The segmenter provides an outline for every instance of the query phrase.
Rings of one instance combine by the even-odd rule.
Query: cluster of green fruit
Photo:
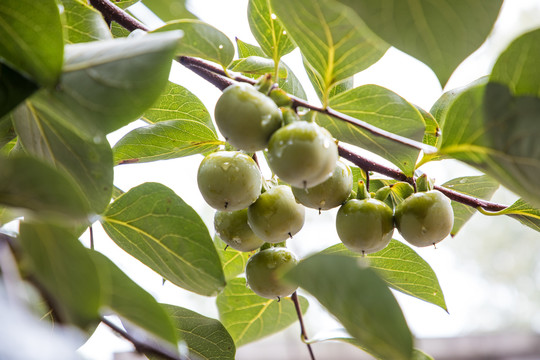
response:
[[[417,192],[399,204],[394,211],[384,202],[390,191],[388,187],[382,188],[375,194],[369,194],[364,185],[360,186],[356,197],[352,195],[353,177],[350,167],[339,160],[336,142],[327,130],[312,122],[300,120],[290,108],[279,108],[276,102],[251,85],[237,84],[227,87],[215,106],[215,121],[226,141],[240,151],[219,151],[207,155],[201,163],[198,172],[198,186],[205,201],[217,211],[214,218],[215,230],[227,245],[237,250],[246,252],[262,249],[249,258],[246,268],[247,283],[254,292],[263,297],[276,298],[291,295],[296,288],[279,280],[279,274],[298,263],[297,257],[282,244],[303,228],[305,213],[304,206],[322,211],[341,206],[337,215],[336,224],[339,237],[349,249],[365,254],[380,250],[388,244],[392,236],[395,224],[406,240],[417,246],[424,246],[436,243],[448,235],[454,222],[449,199],[436,191]],[[266,149],[268,166],[278,178],[291,186],[265,182],[258,165],[248,153]]]

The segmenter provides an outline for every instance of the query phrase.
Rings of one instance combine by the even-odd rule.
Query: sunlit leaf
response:
[[[164,21],[168,21],[176,19],[196,19],[196,16],[192,13],[186,8],[186,4],[187,0],[143,0],[143,3],[148,7],[159,17]]]
[[[374,253],[365,255],[367,262],[387,283],[391,288],[438,306],[447,311],[444,296],[435,273],[427,262],[420,257],[413,249],[401,242],[393,239],[385,249]],[[359,258],[363,258],[362,254],[355,253],[349,250],[342,244],[337,244],[324,250],[323,254],[331,254],[344,255]]]
[[[117,245],[155,271],[165,279],[183,288],[203,295],[214,296],[226,285],[219,257],[213,245],[212,240],[205,225],[197,213],[170,189],[160,183],[145,183],[129,190],[114,201],[103,216],[102,223],[105,230]]]
[[[367,351],[375,356],[387,359],[408,360],[412,357],[413,345],[412,336],[399,306],[386,284],[362,259],[338,255],[318,254],[301,261],[297,266],[285,274],[285,278],[296,283],[301,287],[311,293],[330,313],[336,317],[347,330]]]
[[[247,262],[252,253],[248,252],[244,252],[238,251],[232,248],[227,246],[218,236],[214,236],[214,244],[221,260],[225,277],[227,281],[234,278],[243,273],[244,273]]]
[[[498,188],[500,184],[488,176],[470,176],[455,178],[441,185],[445,187],[458,192],[478,198],[489,200]],[[476,211],[474,208],[454,201],[451,202],[454,214],[454,224],[451,233],[454,237],[462,227],[472,216]]]
[[[111,0],[114,4],[123,9],[125,9],[134,4],[139,2],[141,0]]]
[[[57,84],[62,68],[64,45],[62,27],[58,5],[55,0],[2,0],[0,7],[0,59],[14,69],[28,75],[42,85],[51,87]]]
[[[505,209],[498,212],[494,213],[494,215],[507,215],[511,217],[516,219],[523,224],[537,231],[540,231],[540,209],[534,207],[523,199],[519,199],[514,203]]]
[[[100,12],[89,6],[81,0],[62,0],[65,18],[64,27],[64,35],[66,43],[70,44],[82,42],[105,40],[111,39],[112,37],[106,22]]]
[[[388,45],[373,34],[358,16],[348,8],[340,4],[326,0],[300,0],[295,2],[271,0],[272,8],[292,39],[299,47],[305,59],[323,86],[323,104],[327,103],[329,92],[333,85],[365,69],[377,61],[387,51]]]
[[[233,61],[230,66],[230,70],[246,74],[259,75],[263,75],[267,73],[274,73],[275,68],[274,61],[270,59],[256,56],[250,56],[246,58],[243,58]],[[281,78],[286,78],[288,74],[286,69],[281,62],[278,71],[278,76]]]
[[[425,0],[404,1],[400,0],[381,0],[377,1],[363,0],[337,0],[351,7],[366,23],[375,33],[390,44],[422,61],[431,67],[439,79],[440,83],[444,86],[455,68],[484,42],[491,30],[504,0],[477,0],[472,2],[468,0],[441,0],[437,1]]]
[[[292,301],[286,298],[282,298],[279,302],[275,300],[263,298],[252,292],[246,285],[245,279],[241,278],[236,278],[229,281],[223,292],[219,294],[216,300],[221,321],[228,331],[234,340],[236,346],[241,346],[280,331],[297,321],[297,315]],[[307,310],[309,304],[305,298],[299,297],[300,302],[303,314]]]

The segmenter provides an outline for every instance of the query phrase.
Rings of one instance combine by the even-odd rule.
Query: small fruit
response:
[[[280,179],[298,188],[309,188],[317,185],[328,179],[335,168],[338,157],[337,146],[331,134],[325,129],[314,123],[303,121],[295,121],[277,130],[272,136],[268,144],[268,162],[270,167]]]
[[[247,223],[248,218],[247,213],[247,208],[230,212],[216,211],[214,218],[214,226],[217,233],[222,240],[229,246],[236,250],[246,252],[252,251],[260,247],[264,244],[264,241],[255,235]]]
[[[204,158],[199,167],[197,177],[199,190],[207,203],[215,209],[223,211],[232,211],[246,208],[256,200],[260,194],[262,185],[262,176],[258,167],[254,160],[250,157],[240,152],[228,151],[221,151],[210,154]]]
[[[296,202],[291,190],[288,186],[280,185],[271,188],[260,195],[256,202],[251,205],[248,209],[248,223],[255,234],[267,243],[279,243],[291,237],[301,229],[304,223],[305,211],[304,207]]]
[[[421,247],[433,245],[439,242],[449,235],[453,226],[453,212],[450,200],[440,192],[436,190],[422,192],[417,192],[408,197],[395,208],[395,220],[397,228],[405,240],[413,245]]]
[[[297,289],[297,286],[289,284],[280,279],[280,275],[295,266],[299,262],[294,254],[286,248],[277,247],[263,250],[250,257],[246,266],[246,273],[247,283],[251,289],[258,295],[266,298],[273,299],[290,295]]]
[[[325,181],[311,188],[300,188],[292,187],[292,191],[296,199],[302,204],[307,207],[320,210],[327,210],[338,206],[344,203],[352,192],[353,178],[352,172],[348,165],[340,161],[338,161],[336,166],[330,177]]]
[[[261,150],[266,148],[270,136],[281,126],[282,120],[282,116],[281,112],[275,103],[268,97],[256,90],[253,86],[244,83],[240,83],[227,87],[216,104],[215,111],[215,117],[216,123],[221,133],[229,143],[239,149],[251,152]]]
[[[339,237],[345,246],[352,251],[359,252],[366,254],[375,252],[381,250],[386,247],[392,238],[394,227],[392,209],[383,202],[377,199],[368,198],[363,200],[353,199],[348,201],[340,207],[336,217],[336,226]]]

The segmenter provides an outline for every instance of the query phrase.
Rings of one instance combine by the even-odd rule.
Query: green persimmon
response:
[[[316,186],[308,188],[302,188],[292,187],[292,191],[298,202],[307,207],[320,210],[328,210],[343,204],[347,199],[352,191],[353,179],[352,171],[349,166],[342,162],[338,161],[334,170],[328,179]]]
[[[259,252],[250,257],[246,266],[246,275],[247,283],[251,290],[260,296],[271,299],[274,299],[291,295],[297,289],[297,285],[292,285],[281,280],[280,276],[288,270],[295,266],[298,262],[297,257],[289,249],[279,247],[265,249]]]
[[[282,124],[282,114],[273,100],[256,90],[253,86],[243,83],[239,83],[226,88],[221,96],[218,100],[215,107],[215,119],[218,129],[228,142],[238,149],[253,152],[266,148],[270,137]]]
[[[415,246],[421,247],[433,245],[439,242],[448,236],[452,230],[454,218],[453,211],[450,200],[440,192],[436,190],[432,190],[424,192],[417,192],[408,197],[402,202],[396,206],[395,213],[395,220],[397,229],[406,241]]]
[[[295,121],[277,130],[272,136],[268,144],[268,165],[279,178],[292,186],[300,188],[311,188],[327,180],[334,170],[338,159],[338,150],[335,141],[329,132],[315,123],[303,121]]]
[[[340,239],[345,246],[352,251],[367,254],[379,251],[386,247],[392,238],[394,227],[393,212],[391,208],[383,202],[376,199],[369,198],[364,200],[354,199],[349,200],[339,208],[336,218],[336,228]]]
[[[219,151],[208,155],[204,158],[199,167],[197,177],[199,190],[207,203],[215,209],[223,211],[233,211],[246,208],[251,204],[256,201],[261,192],[262,182],[262,176],[258,167],[254,160],[249,156],[240,152],[230,151]]]
[[[288,186],[281,185],[270,188],[260,195],[256,202],[249,206],[248,211],[248,223],[255,234],[267,243],[279,243],[291,237],[299,231],[303,227],[305,216],[305,210],[303,206],[297,203],[291,190]]]
[[[247,208],[230,212],[216,211],[214,218],[214,226],[216,231],[219,236],[227,245],[236,250],[246,252],[252,251],[260,247],[264,244],[264,241],[257,237],[248,225]]]

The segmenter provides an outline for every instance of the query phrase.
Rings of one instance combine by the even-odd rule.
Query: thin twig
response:
[[[303,339],[307,346],[310,356],[312,360],[316,360],[312,349],[310,344],[306,342],[308,339],[304,324],[303,319],[302,313],[297,294],[296,290],[291,296],[291,300],[293,301],[295,307],[299,322],[301,330],[301,335]]]
[[[129,31],[133,31],[139,29],[146,31],[150,30],[143,24],[134,18],[125,11],[117,6],[109,0],[89,0],[90,4],[96,9],[102,13],[107,22],[114,21]]]
[[[91,224],[89,227],[90,246],[90,247],[93,251],[94,249],[94,243],[93,228]]]

